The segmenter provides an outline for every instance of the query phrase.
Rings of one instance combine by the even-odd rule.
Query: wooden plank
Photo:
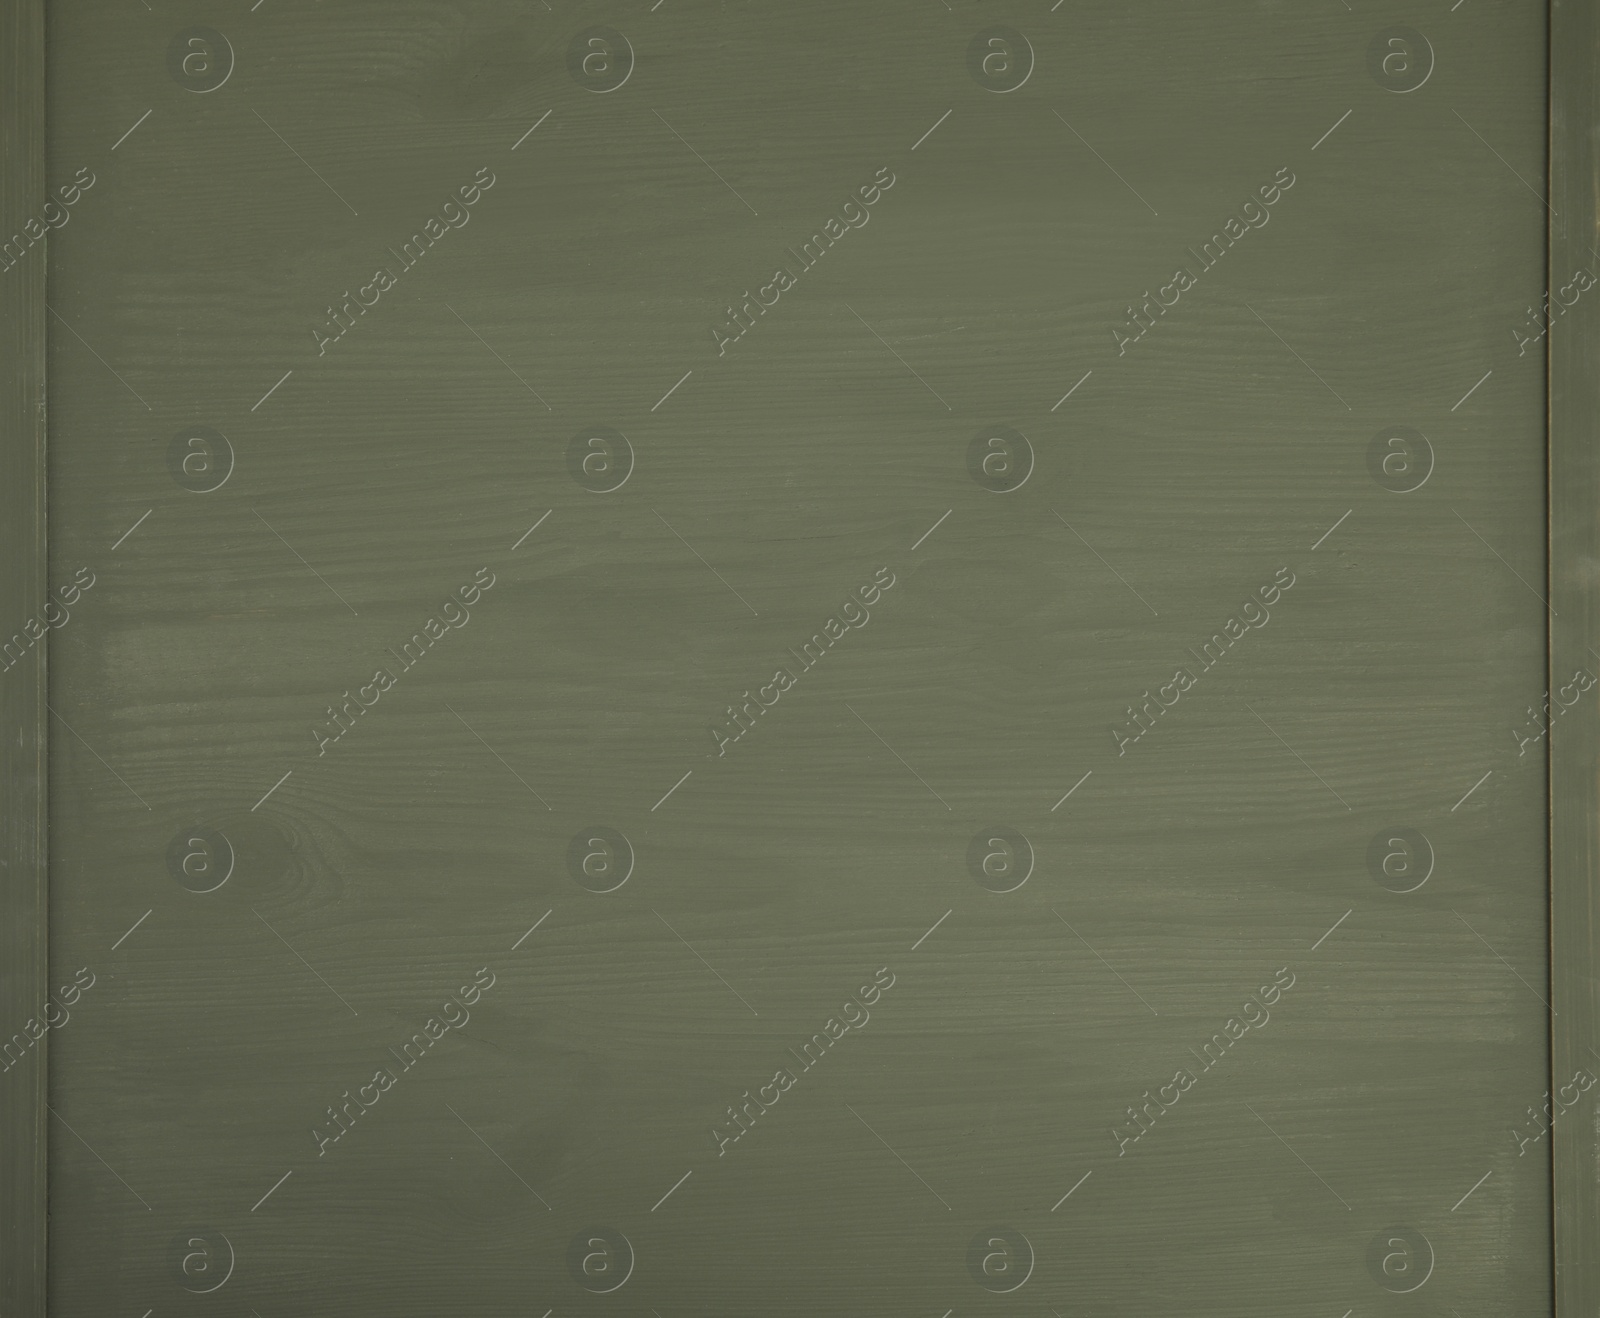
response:
[[[261,1313],[382,1312],[963,1313],[991,1300],[995,1246],[1035,1254],[1023,1301],[1065,1313],[1380,1311],[1423,1269],[1430,1309],[1548,1311],[1549,1144],[1508,1135],[1547,1072],[1547,784],[1513,734],[1546,677],[1544,379],[1506,332],[1543,278],[1544,7],[1464,5],[1429,18],[1426,45],[1349,9],[979,5],[759,7],[388,3],[357,8],[206,7],[199,38],[141,10],[59,12],[51,162],[96,176],[57,243],[55,566],[96,578],[56,645],[55,963],[96,977],[53,1042],[64,1136],[51,1166],[60,1307],[177,1310],[221,1274],[220,1299]],[[1008,90],[1019,45],[985,68],[994,23],[1026,29],[1037,67]],[[583,23],[626,31],[638,63],[623,83],[614,40],[588,74]],[[585,1257],[634,1271],[606,1301]]]
[[[0,564],[0,621],[7,647],[0,682],[0,897],[0,1075],[0,1314],[10,1318],[43,1318],[46,1295],[46,1094],[48,1042],[40,1016],[47,995],[46,678],[46,570],[45,465],[46,265],[42,239],[43,222],[45,146],[44,0],[0,0],[0,230],[6,245],[0,277]]]
[[[1600,1014],[1600,735],[1595,708],[1577,708],[1566,718],[1575,669],[1596,670],[1595,642],[1600,633],[1593,569],[1600,552],[1600,376],[1595,367],[1600,351],[1593,306],[1575,307],[1574,271],[1600,272],[1594,243],[1600,164],[1592,129],[1600,115],[1596,76],[1600,63],[1600,25],[1593,5],[1556,0],[1551,9],[1551,170],[1548,287],[1551,291],[1549,347],[1550,445],[1550,600],[1552,605],[1549,689],[1553,694],[1548,756],[1551,779],[1551,920],[1552,1068],[1545,1112],[1552,1126],[1555,1308],[1559,1316],[1593,1313],[1600,1304],[1600,1124],[1581,1100],[1588,1077],[1600,1076],[1600,1059],[1595,1050]]]

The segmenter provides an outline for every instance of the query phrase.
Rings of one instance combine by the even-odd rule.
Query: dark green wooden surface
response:
[[[1544,355],[1515,337],[1544,288],[1545,22],[1542,7],[1170,6],[581,4],[314,5],[53,8],[48,183],[93,177],[51,239],[52,586],[93,577],[52,637],[52,981],[94,980],[52,1031],[52,1300],[63,1312],[918,1313],[1542,1313],[1550,1308],[1549,1138],[1532,1138],[1547,1079],[1546,771],[1526,713],[1545,694]],[[969,42],[998,23],[1032,43],[1032,76],[1005,95],[968,73]],[[573,477],[569,446],[598,426],[626,436],[636,465],[621,488],[597,493]],[[573,38],[599,24],[627,35],[633,73],[605,95],[567,68]],[[969,445],[1000,427],[1027,437],[1035,466],[1008,494],[969,475]],[[1369,845],[1410,829],[1430,841],[1428,882],[1398,894],[1369,873]],[[1399,426],[1428,438],[1432,474],[1405,494],[1373,477],[1369,450]],[[585,1290],[568,1260],[610,1232],[630,1241],[633,1269],[612,1293]],[[1022,1289],[991,1296],[968,1268],[1016,1232],[1036,1257]],[[972,877],[969,848],[1017,832],[1035,857],[1023,886]],[[628,881],[595,893],[572,873],[602,829],[630,839]],[[1401,22],[1426,35],[1435,67],[1419,88],[1368,48]],[[182,871],[189,838],[223,835],[234,861],[221,887]],[[231,74],[180,63],[196,26],[227,38]],[[1395,1238],[1434,1259],[1421,1290],[1405,1278]],[[796,255],[834,216],[839,235],[812,270]],[[796,1053],[830,1024],[841,1036],[809,1070]],[[232,449],[226,484],[183,455]],[[1201,248],[1233,218],[1239,236],[1210,269]],[[754,712],[779,667],[793,679],[766,714]],[[434,216],[438,236],[420,261],[403,250]]]
[[[1579,1067],[1593,1071],[1600,993],[1592,967],[1600,936],[1594,877],[1600,856],[1600,720],[1591,706],[1580,719],[1563,716],[1550,739],[1552,895],[1552,1078],[1564,1084]],[[1595,373],[1596,341],[1592,315],[1558,314],[1550,336],[1550,596],[1553,610],[1550,649],[1552,675],[1573,662],[1591,661],[1597,632],[1590,574],[1582,568],[1600,552],[1600,467],[1595,439],[1600,407],[1600,377]],[[1552,7],[1551,104],[1560,107],[1551,122],[1552,212],[1548,227],[1551,276],[1596,255],[1591,239],[1596,232],[1597,200],[1593,182],[1600,174],[1594,135],[1584,127],[1596,121],[1595,73],[1600,67],[1600,29],[1593,6],[1560,2]],[[1556,1236],[1554,1258],[1558,1314],[1592,1312],[1600,1303],[1595,1244],[1600,1227],[1600,1131],[1591,1114],[1558,1118],[1552,1128]]]
[[[39,656],[25,668],[0,674],[0,790],[0,1001],[8,1036],[38,1010],[47,974],[47,820],[45,671]],[[31,617],[41,632],[47,590],[45,516],[45,266],[36,256],[32,264],[0,274],[0,559],[0,601],[8,629]],[[32,1041],[32,1065],[0,1073],[0,1315],[39,1313],[46,1293],[46,1057],[49,1040]],[[16,0],[0,5],[0,221],[9,235],[34,214],[45,180],[44,20],[41,2]]]

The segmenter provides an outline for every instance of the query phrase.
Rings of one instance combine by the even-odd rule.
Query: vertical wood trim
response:
[[[1560,1089],[1580,1068],[1600,1077],[1600,967],[1600,701],[1599,688],[1553,725],[1549,740],[1551,804],[1551,929],[1553,1173],[1555,1298],[1557,1315],[1593,1315],[1600,1306],[1600,1162],[1600,1088],[1581,1097],[1568,1116],[1558,1106]],[[1549,337],[1549,508],[1550,690],[1553,697],[1578,667],[1600,675],[1600,613],[1594,592],[1600,553],[1600,291],[1598,285],[1562,315],[1553,310]],[[1555,0],[1551,8],[1549,285],[1554,299],[1580,267],[1599,279],[1596,192],[1600,174],[1596,135],[1600,120],[1595,77],[1600,58],[1600,20],[1592,0]]]
[[[26,661],[0,674],[0,921],[0,1044],[22,1029],[46,994],[47,964],[45,655],[42,641]],[[45,488],[46,253],[39,250],[0,273],[0,625],[3,641],[42,615],[46,591]],[[19,1064],[0,1074],[0,1309],[0,1318],[43,1318],[46,1306],[46,1040],[41,1040]],[[0,0],[0,242],[40,214],[45,193],[44,0]]]

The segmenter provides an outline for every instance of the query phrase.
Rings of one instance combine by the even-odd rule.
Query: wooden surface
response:
[[[24,640],[0,658],[0,779],[5,800],[0,815],[0,1005],[5,1014],[4,1035],[22,1030],[26,1045],[14,1055],[0,1051],[0,1254],[0,1316],[40,1314],[46,1296],[46,1093],[48,1038],[33,1039],[26,1028],[47,994],[46,718],[44,646],[25,630],[29,618],[42,636],[46,593],[45,512],[45,261],[42,247],[17,261],[10,248],[0,278],[0,558],[0,601],[6,628],[23,630]],[[9,237],[41,212],[45,182],[44,6],[41,0],[0,0],[0,226]]]
[[[53,8],[48,183],[93,176],[52,238],[52,586],[93,577],[52,639],[52,986],[82,985],[52,1045],[52,1297],[57,1313],[810,1313],[1537,1313],[1550,1311],[1550,1139],[1533,1137],[1548,1075],[1546,760],[1525,726],[1546,689],[1544,356],[1514,337],[1544,286],[1545,11],[1533,2],[1395,13],[1368,6],[816,5],[326,4]],[[969,72],[969,43],[998,24],[1027,36],[1033,72],[1010,92],[1001,60]],[[1412,91],[1385,37],[1400,22],[1424,29],[1434,67]],[[1428,840],[1425,883],[1381,868],[1408,829]],[[633,71],[582,57],[594,26],[626,34]],[[980,461],[1031,447],[1027,481]]]
[[[1600,723],[1592,706],[1579,717],[1562,717],[1550,736],[1552,895],[1552,1077],[1563,1084],[1580,1068],[1594,1072],[1596,1025],[1600,1015],[1594,967],[1600,936],[1596,878],[1600,865],[1596,803],[1600,796]],[[1596,341],[1592,307],[1589,316],[1560,315],[1550,335],[1550,525],[1551,675],[1571,662],[1592,661],[1597,628],[1591,576],[1584,567],[1600,548],[1600,468],[1595,443],[1600,397],[1595,371]],[[1600,34],[1593,6],[1558,3],[1552,9],[1552,214],[1548,231],[1551,275],[1595,257],[1596,202],[1593,184],[1600,171],[1593,136],[1581,127],[1597,121],[1596,72],[1600,67]],[[1593,1312],[1600,1303],[1595,1244],[1600,1228],[1600,1124],[1581,1110],[1553,1121],[1556,1311],[1563,1315]]]

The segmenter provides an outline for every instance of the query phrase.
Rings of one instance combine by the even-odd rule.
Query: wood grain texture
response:
[[[47,993],[46,660],[43,643],[28,638],[20,664],[7,651],[7,670],[0,679],[0,777],[5,792],[0,807],[0,1016],[7,1038],[37,1014]],[[8,246],[0,279],[0,563],[0,615],[8,637],[32,618],[41,630],[47,591],[45,539],[45,253],[31,250],[19,264]],[[30,1055],[0,1074],[0,1316],[34,1318],[46,1310],[46,1041],[30,1042]],[[39,213],[45,196],[44,6],[42,0],[2,0],[0,12],[0,225],[8,239]]]
[[[1578,1070],[1594,1070],[1596,1025],[1600,1018],[1595,959],[1600,940],[1600,725],[1592,708],[1561,719],[1549,738],[1551,794],[1552,1101],[1563,1110],[1552,1129],[1555,1311],[1562,1315],[1592,1312],[1600,1302],[1600,1263],[1593,1245],[1600,1227],[1600,1125],[1591,1112],[1572,1111],[1562,1090]],[[1597,629],[1593,565],[1600,554],[1600,456],[1595,452],[1600,389],[1594,368],[1597,344],[1592,306],[1587,316],[1561,315],[1550,334],[1550,599],[1552,606],[1550,665],[1552,680],[1565,680],[1568,663],[1592,661]],[[1567,267],[1594,259],[1600,161],[1589,126],[1600,116],[1596,79],[1600,64],[1600,29],[1592,6],[1556,3],[1551,10],[1551,204],[1549,256],[1552,285],[1569,277]]]
[[[52,249],[64,331],[54,336],[52,581],[95,574],[56,641],[58,708],[73,727],[53,762],[53,966],[96,976],[53,1039],[60,1110],[89,1145],[54,1144],[58,1311],[438,1313],[1032,1313],[1549,1312],[1549,1143],[1510,1135],[1546,1084],[1547,807],[1544,761],[1515,738],[1546,682],[1544,376],[1509,334],[1543,283],[1544,13],[1532,2],[1415,16],[1270,3],[1226,14],[1162,4],[851,6],[266,4],[54,14],[50,179],[96,175]],[[967,72],[968,43],[997,22],[1026,32],[1036,67],[1015,93],[993,94]],[[637,60],[629,81],[597,96],[567,70],[570,43],[591,24],[624,31]],[[1432,76],[1404,94],[1368,73],[1372,39],[1401,20],[1427,28]],[[169,43],[189,23],[223,32],[234,58],[228,81],[202,92],[167,71]],[[1027,483],[999,494],[968,474],[969,445],[997,426],[1021,432],[1035,455]],[[1024,1291],[992,1297],[968,1269],[969,1247],[1014,1230],[1037,1256]],[[1428,482],[1403,494],[1374,478],[1368,451],[1395,426],[1432,443]],[[627,436],[633,471],[609,493],[574,478],[571,443],[599,426]],[[624,1288],[598,1295],[567,1262],[593,1229],[625,1235],[636,1258]],[[1374,879],[1396,829],[1427,836],[1429,875],[1410,893]],[[1430,1242],[1426,1288],[1405,1295],[1381,1266],[1394,1227]],[[1033,868],[1013,892],[970,871],[1004,833],[1026,837]],[[215,490],[180,465],[193,426],[225,436],[235,463]],[[626,883],[580,882],[593,836],[629,839]],[[1129,314],[1184,267],[1193,284],[1131,344]],[[484,966],[495,980],[434,1043],[415,1042]],[[730,344],[733,311],[784,268],[793,283]],[[326,1113],[384,1070],[392,1083],[341,1132]],[[233,865],[212,892],[190,839],[222,834]],[[1141,1129],[1129,1114],[1186,1069],[1195,1082]],[[784,1069],[794,1081],[767,1110],[728,1114]],[[812,270],[797,253],[834,215],[841,232]],[[1197,253],[1233,216],[1243,235],[1210,267]],[[365,311],[337,309],[383,269],[391,282]],[[436,216],[443,234],[413,266],[403,246]],[[1190,683],[1167,713],[1142,712],[1183,668]],[[460,229],[444,206],[476,189]]]

